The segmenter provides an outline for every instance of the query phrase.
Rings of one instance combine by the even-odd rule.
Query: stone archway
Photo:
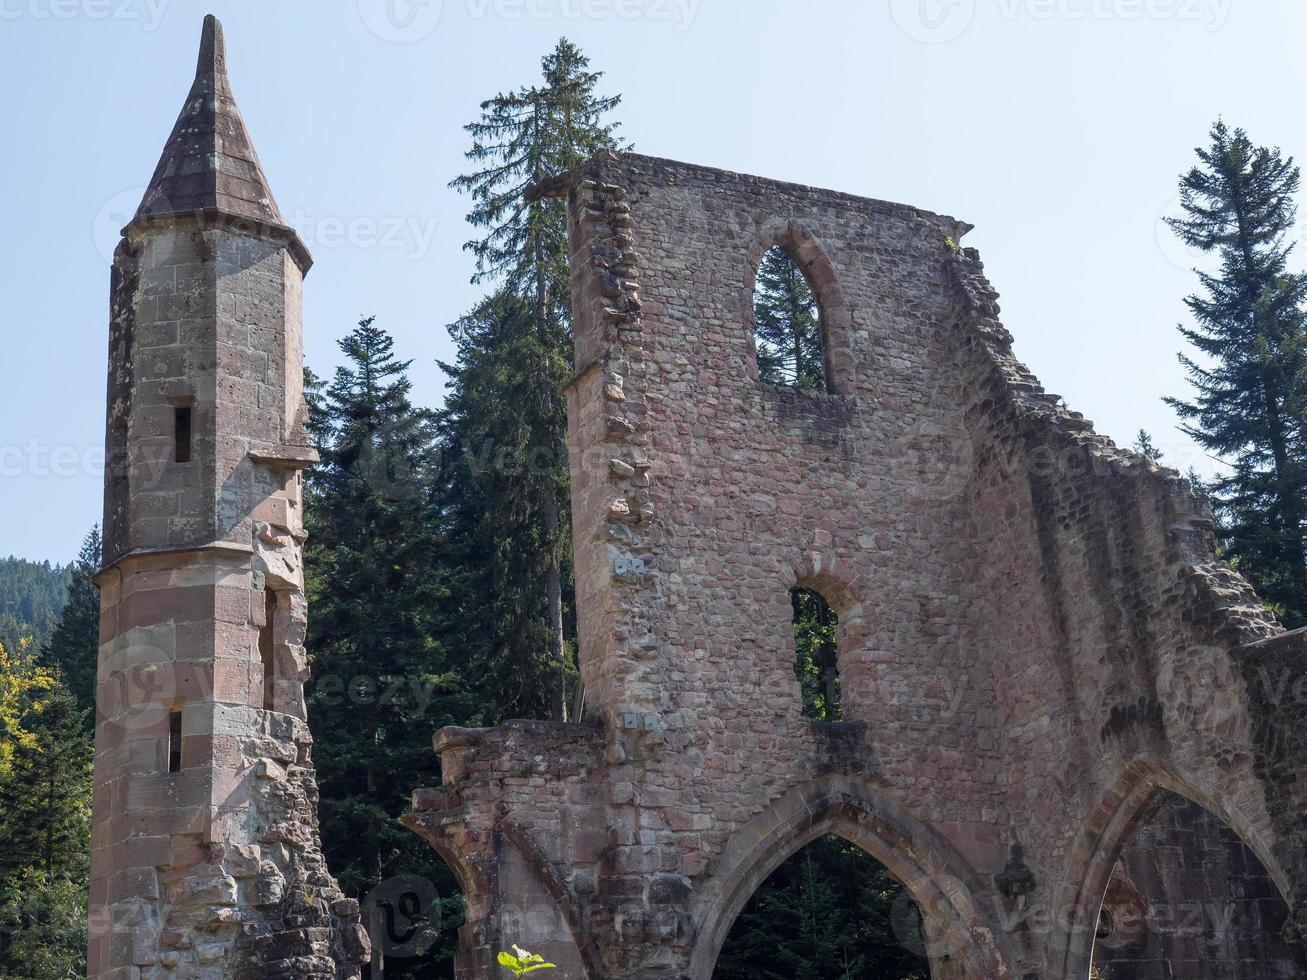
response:
[[[926,825],[885,792],[861,780],[832,775],[792,789],[736,832],[718,859],[695,915],[696,932],[688,975],[698,978],[710,977],[731,925],[757,887],[781,864],[820,836],[833,833],[855,844],[884,865],[905,888],[921,912],[933,973],[938,980],[1005,980],[1012,975],[997,939],[999,932],[988,911],[980,907],[972,897],[985,891],[963,860]]]
[[[1139,759],[1130,764],[1089,815],[1076,838],[1058,909],[1067,910],[1055,918],[1063,927],[1054,935],[1051,962],[1058,968],[1056,975],[1078,980],[1089,976],[1101,907],[1115,868],[1140,822],[1159,793],[1169,793],[1193,803],[1223,822],[1260,861],[1282,896],[1287,894],[1287,875],[1252,824],[1241,814],[1172,769],[1150,760]]]
[[[400,822],[430,843],[453,872],[466,901],[466,920],[458,931],[458,949],[455,960],[456,976],[473,980],[490,980],[503,974],[495,961],[498,953],[519,945],[556,963],[562,976],[583,980],[602,975],[593,939],[578,918],[576,898],[538,842],[507,818],[496,821],[490,834],[471,831],[454,843],[416,814],[408,814]]]

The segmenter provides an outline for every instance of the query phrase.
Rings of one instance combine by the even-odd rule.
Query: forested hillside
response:
[[[47,562],[35,562],[11,556],[0,561],[0,640],[11,650],[16,649],[21,639],[29,638],[39,645],[49,638],[65,601],[67,588],[71,577],[71,566],[51,565]]]

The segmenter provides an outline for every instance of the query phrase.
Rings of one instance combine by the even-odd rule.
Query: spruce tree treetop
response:
[[[100,596],[91,578],[99,568],[102,544],[99,526],[94,526],[85,538],[77,560],[73,563],[67,598],[59,621],[42,650],[42,661],[57,670],[80,709],[86,712],[87,724],[94,724],[91,714],[94,707],[99,637]]]
[[[571,373],[570,299],[565,201],[524,197],[527,186],[579,164],[604,148],[617,148],[616,124],[606,119],[621,99],[597,94],[601,73],[590,71],[588,59],[564,38],[542,60],[540,81],[483,102],[480,118],[465,127],[473,142],[466,155],[477,169],[450,182],[473,199],[467,221],[482,234],[465,246],[478,260],[473,282],[493,284],[496,292],[450,330],[459,347],[459,371],[450,374],[450,394],[443,417],[444,449],[447,459],[489,459],[510,480],[484,480],[482,466],[453,466],[446,487],[447,505],[452,515],[451,548],[486,566],[487,579],[470,586],[463,605],[485,619],[468,652],[485,664],[516,665],[508,674],[521,683],[548,685],[548,695],[537,688],[512,702],[534,712],[564,718],[569,657],[567,638],[571,592],[565,409],[560,389]],[[500,601],[513,605],[514,639],[503,637]],[[535,641],[538,626],[547,632],[543,646]],[[533,338],[522,332],[524,309]]]
[[[481,103],[481,118],[465,126],[473,141],[465,157],[484,168],[454,179],[450,186],[471,195],[474,204],[467,216],[469,223],[485,233],[464,246],[478,258],[474,282],[496,282],[523,296],[536,292],[542,273],[547,284],[556,284],[566,273],[565,223],[560,202],[548,200],[524,201],[524,189],[543,178],[573,168],[603,148],[617,146],[617,125],[604,119],[620,102],[620,96],[603,97],[595,92],[603,73],[589,71],[589,61],[567,38],[560,38],[553,51],[542,59],[542,82],[498,95]],[[556,302],[566,304],[566,292],[552,291]]]
[[[1196,150],[1200,161],[1181,180],[1182,215],[1169,223],[1186,244],[1221,257],[1219,273],[1197,272],[1204,291],[1185,300],[1196,322],[1179,330],[1202,357],[1180,356],[1195,392],[1191,400],[1167,398],[1184,422],[1184,432],[1231,465],[1230,473],[1210,484],[1226,555],[1291,627],[1307,623],[1307,552],[1304,548],[1307,506],[1307,334],[1303,308],[1307,292],[1307,277],[1287,268],[1293,245],[1286,240],[1296,218],[1295,196],[1300,186],[1299,168],[1278,150],[1254,145],[1245,132],[1219,122],[1211,129],[1209,146]]]

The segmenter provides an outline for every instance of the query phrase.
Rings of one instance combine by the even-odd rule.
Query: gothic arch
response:
[[[455,846],[449,839],[430,833],[423,823],[406,814],[398,820],[401,824],[421,837],[433,848],[453,874],[464,897],[467,910],[465,922],[459,927],[456,963],[466,964],[476,956],[476,952],[483,944],[483,938],[480,934],[480,924],[485,922],[494,899],[487,878],[478,866],[468,858],[469,850]]]
[[[827,390],[834,394],[849,394],[853,387],[854,373],[852,314],[835,269],[827,253],[811,230],[799,221],[777,218],[762,224],[748,255],[742,305],[747,322],[752,323],[757,274],[765,253],[775,245],[787,252],[807,277],[819,309]],[[750,360],[750,371],[757,377],[757,360],[755,350]]]
[[[510,818],[506,818],[499,823],[499,829],[506,842],[517,849],[535,873],[539,882],[553,900],[575,946],[587,977],[600,977],[599,957],[590,932],[584,928],[577,914],[577,904],[575,896],[558,874],[554,866],[532,838]]]
[[[992,916],[971,897],[986,891],[964,860],[936,833],[885,792],[868,783],[843,776],[826,776],[792,789],[735,832],[713,866],[711,878],[703,890],[704,900],[695,913],[695,936],[688,975],[709,978],[734,920],[760,884],[782,863],[817,838],[832,832],[859,846],[882,864],[902,883],[938,939],[934,953],[948,953],[961,959],[967,977],[1006,980],[1012,976],[999,942],[1000,931]]]
[[[1053,938],[1053,963],[1061,966],[1056,975],[1078,980],[1089,975],[1099,910],[1114,867],[1152,799],[1160,791],[1168,791],[1199,805],[1226,823],[1261,861],[1283,897],[1289,894],[1285,872],[1254,826],[1240,812],[1228,806],[1214,794],[1202,791],[1197,782],[1158,762],[1146,759],[1137,759],[1130,763],[1086,818],[1071,849],[1070,864],[1055,903],[1055,921],[1063,925]]]

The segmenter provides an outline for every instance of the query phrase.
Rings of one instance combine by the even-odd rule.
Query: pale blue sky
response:
[[[435,404],[444,387],[435,359],[451,354],[445,325],[473,302],[463,200],[445,185],[463,168],[464,124],[484,98],[534,78],[540,57],[565,33],[606,73],[605,90],[622,93],[624,132],[644,152],[912,204],[969,220],[1022,357],[1046,384],[1120,443],[1147,426],[1175,464],[1208,470],[1159,398],[1186,390],[1175,356],[1192,261],[1157,220],[1175,204],[1177,178],[1217,114],[1295,155],[1305,155],[1307,5],[1298,0],[436,0],[275,0],[0,0],[0,175],[7,229],[0,239],[0,279],[6,318],[0,393],[0,553],[67,561],[99,513],[109,254],[119,228],[133,211],[190,84],[203,13],[214,12],[225,22],[232,84],[282,211],[304,236],[317,261],[306,283],[305,337],[308,363],[323,375],[336,363],[335,341],[363,314],[375,314],[410,358],[418,400]]]

